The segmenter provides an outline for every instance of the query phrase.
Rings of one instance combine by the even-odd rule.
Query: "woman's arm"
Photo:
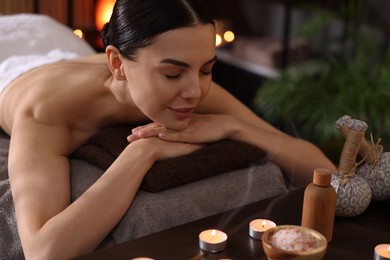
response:
[[[280,166],[287,175],[292,184],[299,186],[305,185],[311,182],[314,169],[320,167],[328,168],[331,170],[336,170],[335,166],[323,153],[320,149],[313,144],[305,140],[293,137],[277,129],[262,119],[224,89],[218,85],[214,83],[211,88],[210,93],[200,108],[201,113],[208,111],[215,114],[228,114],[234,117],[230,123],[233,134],[231,134],[229,138],[242,141],[253,144],[266,151],[270,159]]]
[[[66,153],[72,140],[71,134],[65,128],[42,125],[24,121],[14,124],[11,140],[9,160],[9,175],[14,201],[18,228],[24,252],[26,259],[68,259],[92,251],[121,219],[133,200],[146,172],[156,160],[177,156],[194,151],[199,146],[164,141],[154,138],[150,138],[129,144],[118,158],[104,174],[84,193],[75,202],[71,203],[70,198],[69,165]]]
[[[216,84],[213,84],[209,94],[205,100],[201,103],[197,112],[202,115],[194,115],[190,124],[186,130],[178,132],[173,132],[151,125],[148,127],[136,129],[134,134],[143,137],[148,136],[159,135],[161,139],[171,141],[195,143],[212,142],[226,138],[246,142],[255,145],[266,152],[269,158],[281,167],[288,177],[292,184],[299,186],[307,185],[312,179],[313,170],[318,167],[324,167],[332,170],[336,169],[333,163],[314,145],[304,140],[292,137],[275,128],[259,117],[225,90]]]

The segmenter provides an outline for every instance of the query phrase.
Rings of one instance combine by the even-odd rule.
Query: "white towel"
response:
[[[16,14],[12,15],[0,16],[0,63],[9,57],[15,55],[19,56],[23,55],[46,54],[55,49],[60,49],[64,51],[74,52],[80,55],[89,55],[95,53],[92,47],[83,39],[77,37],[70,28],[45,15],[29,14]]]
[[[34,68],[53,62],[65,59],[73,59],[81,56],[90,55],[96,53],[90,45],[86,41],[75,36],[71,29],[49,17],[45,15],[29,14],[17,14],[11,15],[0,16],[0,92],[13,80],[20,75]]]
[[[0,64],[0,92],[12,81],[22,74],[34,68],[47,64],[61,60],[68,59],[73,59],[81,56],[72,52],[65,52],[61,50],[57,49],[46,54],[38,55],[30,55],[16,56],[12,56],[8,58]]]

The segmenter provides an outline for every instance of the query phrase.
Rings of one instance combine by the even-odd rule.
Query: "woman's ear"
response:
[[[110,45],[106,47],[106,53],[107,61],[109,68],[115,79],[120,80],[126,80],[125,74],[123,70],[123,62],[124,58],[120,52],[117,48],[111,45]]]

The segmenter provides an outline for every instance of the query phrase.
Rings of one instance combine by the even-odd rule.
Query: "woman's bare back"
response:
[[[118,102],[107,86],[111,80],[111,73],[108,68],[104,55],[100,54],[77,60],[63,61],[43,66],[22,75],[11,83],[3,92],[0,97],[0,110],[2,114],[0,118],[0,127],[9,134],[13,131],[15,120],[30,119],[45,125],[61,127],[70,131],[76,138],[72,139],[73,143],[70,147],[75,148],[101,128],[112,125],[142,120],[141,114],[131,110]]]

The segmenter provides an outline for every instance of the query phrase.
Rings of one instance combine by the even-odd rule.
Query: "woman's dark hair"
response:
[[[110,21],[104,26],[101,34],[104,46],[113,45],[127,58],[131,60],[135,60],[138,49],[145,47],[152,43],[153,39],[157,36],[163,33],[174,29],[192,26],[199,24],[214,24],[213,20],[208,14],[202,4],[197,0],[117,0],[114,7]]]

